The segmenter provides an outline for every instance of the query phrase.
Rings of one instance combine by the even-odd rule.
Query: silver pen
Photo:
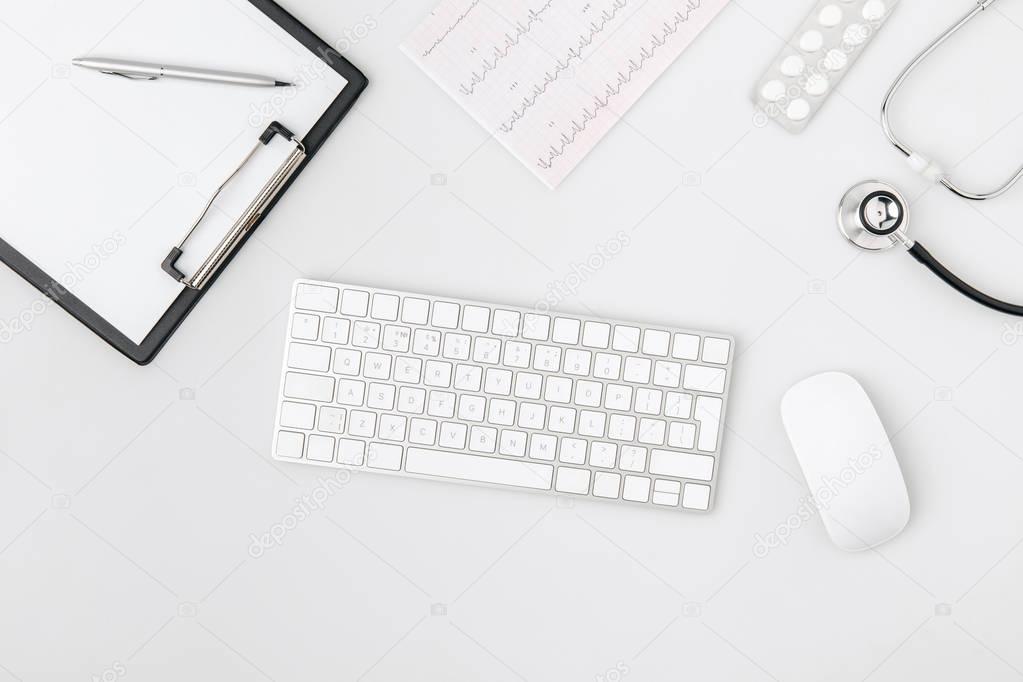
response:
[[[99,58],[79,58],[72,61],[72,65],[109,74],[137,80],[155,80],[161,78],[169,78],[257,87],[289,87],[294,84],[261,75],[177,66],[164,65],[140,62]]]

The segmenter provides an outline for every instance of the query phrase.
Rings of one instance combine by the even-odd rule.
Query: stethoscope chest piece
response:
[[[854,187],[842,198],[838,218],[839,228],[845,238],[859,248],[870,251],[879,251],[886,250],[898,245],[909,247],[913,245],[908,238],[908,204],[901,194],[892,186],[878,181],[868,181]]]

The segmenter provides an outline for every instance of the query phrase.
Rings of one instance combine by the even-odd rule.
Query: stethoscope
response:
[[[909,204],[898,190],[888,183],[874,180],[862,183],[851,189],[841,201],[838,219],[841,232],[855,246],[868,251],[883,251],[900,245],[942,280],[969,298],[985,306],[1010,315],[1023,316],[1023,306],[1010,304],[992,297],[976,289],[958,277],[945,267],[921,244],[908,236],[909,216]],[[973,19],[993,4],[996,0],[979,0],[976,7],[934,41],[909,64],[891,86],[882,104],[881,117],[883,129],[890,142],[907,157],[911,166],[932,180],[938,182],[958,196],[967,200],[982,201],[996,198],[1006,193],[1023,178],[1023,166],[1007,182],[989,192],[975,192],[964,189],[934,164],[903,142],[895,134],[891,126],[889,112],[893,99],[913,72],[935,51]]]

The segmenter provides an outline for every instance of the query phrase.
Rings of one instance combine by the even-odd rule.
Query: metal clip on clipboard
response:
[[[172,249],[162,264],[162,269],[177,281],[192,289],[201,290],[212,278],[242,241],[247,233],[259,219],[268,206],[279,193],[307,157],[306,148],[288,129],[276,121],[271,123],[250,152],[214,193],[195,222],[178,245]],[[294,143],[295,148],[220,242],[190,278],[176,268],[177,262],[183,254],[185,244],[202,222],[223,190],[251,159],[261,147],[269,144],[277,134]]]

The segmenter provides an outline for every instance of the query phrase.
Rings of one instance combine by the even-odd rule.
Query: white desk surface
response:
[[[1023,299],[1018,263],[1023,255],[1023,189],[997,202],[973,207],[916,179],[880,134],[876,110],[889,81],[914,52],[967,8],[970,1],[907,0],[809,130],[800,137],[753,124],[748,88],[809,8],[807,0],[736,0],[558,191],[548,191],[397,51],[398,44],[434,0],[290,0],[287,6],[367,73],[372,86],[319,156],[153,366],[137,369],[53,306],[30,315],[33,327],[0,345],[0,681],[17,680],[636,680],[1017,680],[1023,677],[1023,515],[1022,326],[955,295],[905,254],[859,255],[838,236],[833,223],[836,201],[852,183],[877,174],[894,179],[914,198],[916,236],[973,280],[1008,298]],[[325,487],[322,470],[271,463],[269,451],[290,282],[299,275],[530,306],[621,230],[631,239],[621,254],[577,282],[559,309],[728,331],[740,339],[717,507],[709,516],[658,513],[531,495],[359,475],[343,488]],[[914,515],[904,534],[875,552],[849,556],[830,546],[818,518],[798,518],[808,493],[778,419],[778,399],[793,382],[827,368],[849,370],[872,392],[905,469]],[[902,113],[923,144],[942,144],[967,180],[996,179],[1017,167],[1023,138],[1016,93],[976,93],[980,83],[1009,82],[1018,69],[969,67],[987,51],[1020,49],[1023,1],[1004,0],[947,59]],[[32,309],[39,295],[6,269],[0,272],[0,322]],[[278,544],[253,557],[251,541],[277,525],[289,526]],[[293,516],[296,499],[326,498],[302,520]],[[764,551],[757,541],[785,528],[785,543]],[[0,40],[32,40],[0,22]]]

